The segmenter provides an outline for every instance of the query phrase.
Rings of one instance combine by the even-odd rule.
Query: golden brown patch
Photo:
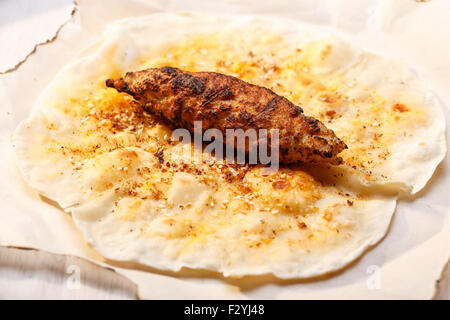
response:
[[[409,109],[403,104],[398,104],[398,103],[394,105],[393,104],[392,108],[394,111],[401,112],[401,113],[409,111]]]
[[[319,97],[319,99],[320,101],[328,103],[333,103],[337,101],[338,97],[334,94],[324,94]]]
[[[138,155],[135,151],[131,150],[125,150],[121,152],[121,157],[126,158],[137,158],[138,156]]]
[[[322,61],[326,59],[331,53],[333,48],[332,45],[328,44],[325,48],[321,53],[321,57]]]

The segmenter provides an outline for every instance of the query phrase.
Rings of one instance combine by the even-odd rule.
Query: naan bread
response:
[[[396,203],[396,194],[400,189],[415,192],[424,186],[445,154],[444,124],[441,110],[404,66],[355,48],[345,42],[317,37],[295,23],[266,18],[158,14],[147,17],[123,20],[110,26],[97,50],[75,61],[62,70],[38,100],[30,117],[21,124],[13,136],[19,166],[27,182],[42,194],[58,203],[69,212],[89,243],[106,258],[122,261],[132,261],[162,269],[176,271],[183,267],[213,270],[228,276],[253,275],[271,273],[281,278],[311,277],[342,268],[380,240],[386,234]],[[132,98],[105,87],[105,79],[119,76],[128,71],[168,65],[192,71],[216,71],[237,76],[247,81],[268,87],[303,107],[306,114],[319,118],[350,146],[343,154],[345,164],[340,167],[284,167],[275,173],[267,173],[260,167],[230,165],[200,152],[192,147],[172,140],[170,129],[151,116],[142,113]]]

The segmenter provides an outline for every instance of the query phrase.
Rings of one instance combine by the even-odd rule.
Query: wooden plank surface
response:
[[[42,251],[24,249],[0,247],[0,299],[136,299],[136,286],[130,281],[112,270],[105,269],[83,259],[70,256],[53,254]]]

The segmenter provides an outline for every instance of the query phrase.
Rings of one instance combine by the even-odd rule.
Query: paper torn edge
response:
[[[79,5],[77,1],[78,0],[73,0],[73,8],[71,12],[70,17],[57,28],[53,36],[50,38],[42,42],[35,44],[33,48],[23,59],[19,61],[12,67],[3,71],[0,71],[0,75],[7,74],[15,71],[28,60],[30,56],[31,56],[38,51],[36,50],[41,46],[43,46],[49,44],[53,42],[58,38],[59,34],[64,27],[65,26],[70,22],[72,21],[75,15],[78,11]]]
[[[440,277],[436,280],[435,285],[435,291],[431,299],[434,300],[450,300],[450,257],[447,262],[444,266],[441,273]],[[447,289],[447,292],[445,292],[445,289]]]

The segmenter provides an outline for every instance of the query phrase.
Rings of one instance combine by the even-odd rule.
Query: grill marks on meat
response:
[[[220,130],[226,140],[226,129],[264,129],[268,130],[267,145],[270,146],[271,138],[270,129],[279,129],[279,161],[284,164],[313,162],[317,163],[324,162],[335,164],[340,164],[343,160],[336,155],[347,147],[344,142],[335,136],[334,132],[317,119],[304,115],[301,107],[295,105],[285,98],[266,88],[250,84],[232,76],[211,72],[188,72],[170,67],[163,67],[134,72],[128,72],[123,78],[106,80],[106,85],[119,91],[128,93],[138,100],[144,111],[164,119],[175,127],[183,127],[193,132],[194,128],[194,121],[202,121],[203,131],[212,128]],[[245,152],[249,148],[247,143]]]

